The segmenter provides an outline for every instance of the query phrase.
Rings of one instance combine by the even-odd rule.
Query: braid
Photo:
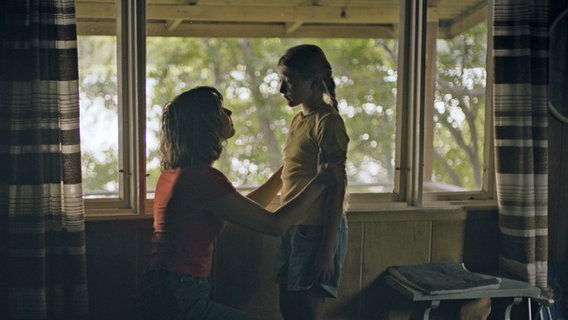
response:
[[[329,76],[324,82],[326,90],[331,99],[332,106],[334,107],[336,111],[340,111],[338,109],[338,104],[335,91],[336,86],[332,76]]]

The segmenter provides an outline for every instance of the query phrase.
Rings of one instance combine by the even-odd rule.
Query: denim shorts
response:
[[[337,291],[339,284],[344,260],[346,255],[348,231],[347,221],[344,217],[340,224],[337,237],[334,259],[334,266],[335,272],[332,278],[328,281],[316,283],[313,272],[314,259],[320,246],[323,226],[301,225],[295,225],[289,228],[278,240],[273,278],[274,282],[280,284],[287,284],[288,290],[293,291],[309,290],[314,284],[318,284],[327,292],[329,297],[337,298]]]
[[[177,274],[164,270],[151,270],[144,274],[140,286],[141,293],[138,298],[136,309],[136,320],[147,319],[159,320],[166,319],[171,320],[175,319],[224,320],[228,319],[241,320],[252,320],[257,318],[236,309],[214,302],[209,298],[211,287],[208,278],[194,277],[190,275]]]

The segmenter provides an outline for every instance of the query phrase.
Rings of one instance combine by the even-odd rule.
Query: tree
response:
[[[221,159],[216,164],[236,186],[251,186],[259,183],[268,177],[282,162],[282,150],[291,118],[299,110],[288,108],[279,93],[279,80],[275,65],[286,48],[301,43],[313,43],[319,45],[326,53],[333,66],[340,112],[344,119],[351,139],[348,152],[347,168],[351,187],[359,185],[372,185],[374,189],[361,190],[391,191],[394,178],[395,132],[396,128],[397,40],[375,39],[241,39],[150,37],[147,42],[147,128],[148,188],[153,189],[159,173],[157,150],[159,117],[164,104],[183,91],[198,85],[213,85],[223,93],[226,107],[233,110],[233,118],[237,132],[236,136],[228,142]],[[484,67],[484,61],[475,54],[483,48],[470,45],[484,42],[479,40],[484,34],[481,27],[447,42],[439,54],[436,120],[435,151],[445,156],[436,158],[434,162],[435,179],[467,187],[467,182],[454,177],[471,176],[472,167],[477,168],[481,157],[478,131],[483,132],[482,118],[484,77],[476,73]],[[109,71],[114,61],[112,57],[96,54],[100,50],[110,50],[112,43],[89,37],[80,39],[80,52],[87,57],[97,55],[98,59],[81,59],[81,108],[91,109],[104,108],[116,111],[116,74]],[[95,161],[89,153],[85,153],[86,178],[97,182],[88,184],[89,188],[103,188],[107,185],[92,177],[108,175],[108,169]],[[111,99],[101,106],[98,99],[102,92],[108,92]],[[107,157],[112,163],[118,158]],[[87,125],[91,119],[81,119]],[[456,62],[455,56],[464,58]],[[467,53],[456,55],[461,50]],[[457,111],[464,115],[460,118]]]
[[[483,23],[450,40],[438,41],[438,62],[436,96],[434,112],[435,131],[433,168],[433,177],[439,181],[473,190],[479,190],[481,186],[483,155],[486,70],[485,72],[487,25]]]

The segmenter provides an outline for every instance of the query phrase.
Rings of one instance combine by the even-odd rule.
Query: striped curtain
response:
[[[500,241],[500,270],[503,275],[521,279],[544,289],[547,285],[548,225],[548,136],[547,108],[548,58],[548,0],[495,0],[493,9],[494,43],[494,116],[496,173],[499,213]]]
[[[0,5],[0,203],[0,319],[80,319],[86,316],[88,307],[86,275],[85,227],[81,177],[79,131],[78,77],[75,8],[75,0],[1,0]]]

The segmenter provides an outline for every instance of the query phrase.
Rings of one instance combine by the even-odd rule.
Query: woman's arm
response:
[[[279,235],[289,228],[323,192],[327,186],[334,185],[340,181],[344,182],[344,170],[339,169],[337,165],[323,165],[327,168],[314,177],[298,195],[273,212],[266,210],[257,203],[235,191],[227,194],[220,198],[205,205],[205,210],[225,219],[231,223],[263,233],[273,235]]]
[[[264,183],[249,193],[248,193],[246,197],[256,202],[264,207],[268,206],[280,190],[282,186],[281,174],[283,168],[282,166],[274,172]]]

